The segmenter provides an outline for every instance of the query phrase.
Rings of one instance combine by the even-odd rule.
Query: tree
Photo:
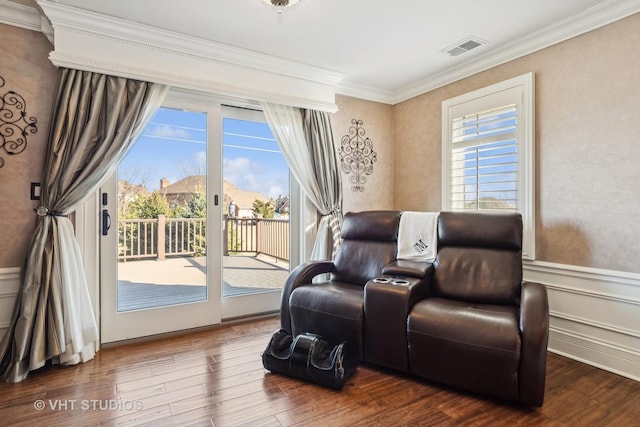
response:
[[[274,218],[275,210],[274,204],[272,199],[268,201],[264,201],[257,199],[253,202],[253,212],[256,217],[261,218]]]
[[[207,208],[206,197],[205,193],[197,192],[191,194],[191,196],[184,206],[179,206],[174,210],[175,217],[188,218],[206,218]]]
[[[128,203],[123,212],[123,218],[128,219],[157,219],[159,215],[171,216],[171,210],[165,195],[158,192],[148,194],[140,194]],[[146,239],[140,241],[141,236],[151,233],[157,236],[155,229],[154,222],[128,223],[125,221],[119,221],[118,225],[121,242],[132,242],[128,247],[122,246],[120,250],[126,255],[134,255],[134,248],[138,247],[142,244],[145,248],[143,253],[153,253],[154,249],[152,243],[153,239]],[[159,242],[161,245],[165,242]]]
[[[206,255],[206,227],[204,219],[206,216],[207,209],[206,200],[206,194],[199,192],[191,193],[191,197],[186,204],[186,206],[179,207],[176,211],[176,216],[182,218],[203,219],[202,221],[191,222],[191,224],[188,228],[188,235],[183,237],[187,239],[185,243],[193,250],[195,256],[202,256]]]
[[[148,172],[136,167],[132,168],[118,169],[118,212],[121,217],[123,217],[127,211],[129,203],[139,197],[150,194],[146,186],[148,180]]]
[[[504,200],[500,200],[494,197],[483,197],[476,201],[467,202],[464,206],[468,209],[481,210],[511,210],[515,209],[515,204],[509,202]]]
[[[140,195],[130,202],[127,207],[124,217],[130,219],[154,219],[158,217],[158,215],[163,215],[171,217],[172,213],[165,195],[158,192],[154,192],[148,195]]]

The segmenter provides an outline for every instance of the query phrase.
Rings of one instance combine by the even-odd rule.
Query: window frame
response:
[[[442,204],[443,210],[453,210],[451,197],[452,179],[452,162],[453,143],[452,124],[453,120],[463,115],[477,113],[499,107],[511,103],[515,104],[517,109],[517,116],[516,142],[518,149],[517,173],[518,177],[516,211],[522,215],[523,223],[523,248],[522,253],[523,259],[535,260],[535,153],[534,149],[535,137],[535,73],[528,73],[442,101]]]

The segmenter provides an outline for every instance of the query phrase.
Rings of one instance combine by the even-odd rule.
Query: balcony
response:
[[[117,308],[119,312],[203,301],[206,297],[206,221],[202,218],[166,218],[161,215],[156,219],[125,219],[119,221],[118,303]],[[250,219],[228,218],[223,218],[223,280],[222,287],[223,297],[233,297],[253,293],[268,292],[281,289],[289,272],[289,221],[278,219]]]

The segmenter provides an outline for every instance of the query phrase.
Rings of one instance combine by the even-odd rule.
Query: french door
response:
[[[224,106],[220,103],[173,93],[158,111],[141,137],[100,192],[99,199],[101,220],[100,257],[101,342],[105,343],[216,324],[228,319],[277,311],[282,287],[291,266],[298,264],[300,218],[292,212],[299,212],[298,189],[288,181],[288,170],[260,111]]]
[[[222,110],[222,141],[220,153],[222,177],[222,202],[223,212],[221,218],[223,267],[219,279],[223,285],[221,307],[223,319],[228,319],[278,310],[282,287],[287,277],[291,263],[297,264],[296,252],[298,254],[297,233],[292,232],[292,207],[299,206],[298,197],[291,196],[299,190],[290,191],[295,187],[295,180],[290,179],[289,170],[261,110],[224,106]]]

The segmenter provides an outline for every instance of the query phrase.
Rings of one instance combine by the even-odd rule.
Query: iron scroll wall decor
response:
[[[12,90],[0,95],[0,150],[4,150],[9,155],[15,155],[25,151],[27,144],[27,137],[29,133],[33,134],[37,132],[36,118],[32,117],[27,118],[26,111],[26,103],[23,97]],[[0,89],[5,85],[5,79],[0,75]],[[4,166],[5,162],[4,158],[0,156],[0,169]]]
[[[365,131],[362,120],[352,119],[348,134],[343,136],[341,142],[341,146],[339,151],[342,170],[347,174],[351,174],[350,179],[352,191],[356,191],[363,192],[366,181],[366,175],[371,175],[373,171],[373,163],[377,161],[377,154],[373,149],[373,142],[367,137],[365,137]]]

